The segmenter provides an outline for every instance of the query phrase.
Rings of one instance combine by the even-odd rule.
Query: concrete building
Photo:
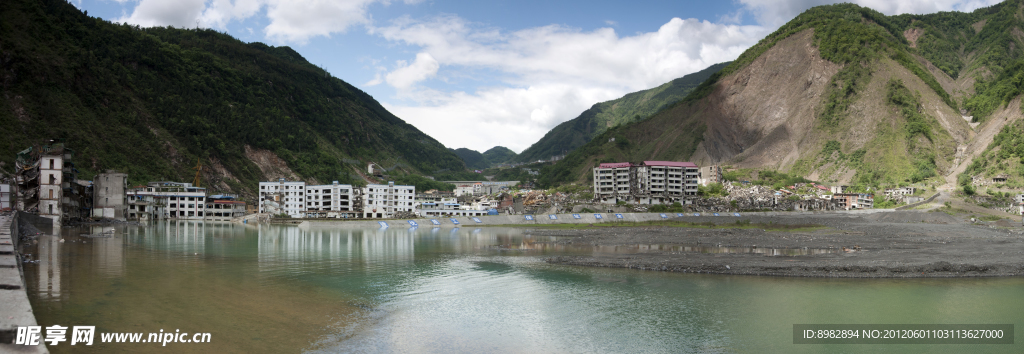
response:
[[[158,214],[156,219],[172,219],[201,220],[205,219],[206,188],[194,186],[190,183],[162,181],[148,183],[146,187],[137,188],[129,191],[129,214],[131,210],[130,205],[137,201],[158,202],[164,203],[163,208],[164,214],[161,218]],[[144,212],[136,209],[137,216]],[[150,195],[153,198],[145,198]]]
[[[52,220],[54,226],[59,227],[65,219],[82,217],[82,210],[86,205],[85,187],[74,183],[77,177],[77,171],[72,162],[73,150],[65,147],[62,142],[48,145],[38,145],[30,147],[18,153],[15,163],[16,172],[13,191],[15,197],[14,209],[37,214]]]
[[[339,184],[337,180],[328,185],[318,185],[306,186],[306,217],[345,218],[350,218],[357,217],[357,212],[358,204],[356,199],[358,194],[351,185],[345,184]]]
[[[455,196],[470,195],[475,196],[493,194],[508,190],[519,184],[519,181],[444,181],[444,183],[456,185]]]
[[[908,196],[912,195],[916,192],[916,188],[912,187],[902,187],[898,188],[886,188],[883,193],[888,197],[892,198],[898,196]]]
[[[635,184],[640,182],[636,176],[636,171],[633,164],[626,162],[619,163],[602,163],[593,169],[594,195],[599,202],[609,204],[614,204],[621,201],[626,202],[632,201],[634,194],[640,193],[641,186]]]
[[[600,203],[613,204],[619,202],[636,202],[640,204],[668,204],[676,202],[688,203],[688,198],[696,197],[700,173],[697,165],[689,162],[654,161],[644,161],[641,165],[635,165],[627,162],[615,163],[603,163],[594,168],[594,191],[595,197]]]
[[[244,216],[246,211],[246,203],[242,201],[237,200],[237,196],[233,195],[213,195],[206,198],[205,206],[205,220],[210,221],[230,221],[235,218]]]
[[[868,209],[873,208],[873,195],[869,194],[847,193],[836,193],[832,195],[832,201],[835,205],[837,210]]]
[[[369,184],[363,188],[362,198],[363,204],[362,213],[364,218],[392,218],[399,214],[404,214],[413,215],[416,208],[414,204],[415,190],[414,186],[395,185],[393,181],[389,181],[387,185],[379,184]]]
[[[723,183],[724,180],[721,168],[719,165],[714,165],[710,166],[702,167],[699,170],[699,184],[703,186],[713,183]]]
[[[646,186],[651,202],[641,204],[666,204],[681,200],[686,196],[696,196],[698,192],[697,188],[699,175],[699,169],[696,164],[689,162],[651,161],[644,161],[637,178],[646,179]]]
[[[126,220],[126,212],[128,204],[127,197],[127,174],[109,170],[104,173],[97,174],[92,183],[93,187],[93,198],[92,217],[103,218],[110,218],[122,221]]]
[[[137,221],[154,221],[166,219],[169,215],[167,211],[169,197],[152,194],[138,194],[139,191],[144,191],[146,187],[140,186],[129,190],[126,193],[127,204],[126,219]]]
[[[288,181],[282,178],[277,181],[259,183],[259,196],[258,201],[260,213],[282,214],[286,214],[294,218],[298,218],[303,217],[306,209],[306,187],[305,182],[299,181]]]

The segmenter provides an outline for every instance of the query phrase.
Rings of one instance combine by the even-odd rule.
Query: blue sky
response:
[[[820,0],[650,1],[567,1],[317,0],[71,0],[78,7],[106,20],[149,26],[199,27],[218,29],[244,41],[291,47],[311,62],[372,95],[390,111],[451,148],[467,147],[482,152],[499,144],[520,153],[556,125],[573,118],[596,103],[620,97],[627,93],[651,88],[719,62],[733,60],[747,48],[809,7],[836,2]],[[859,4],[889,14],[972,10],[999,2],[992,0],[854,0]]]

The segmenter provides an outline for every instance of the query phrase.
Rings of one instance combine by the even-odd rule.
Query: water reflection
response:
[[[471,229],[399,228],[360,230],[174,221],[144,226],[117,226],[110,237],[81,237],[105,232],[104,228],[65,228],[61,237],[41,236],[33,251],[40,263],[25,263],[27,286],[40,325],[97,325],[98,331],[121,332],[156,331],[162,329],[212,332],[214,342],[202,347],[98,344],[88,348],[57,345],[50,352],[160,351],[165,352],[585,352],[872,352],[880,347],[792,346],[791,327],[793,323],[944,323],[953,319],[967,323],[1020,323],[1024,310],[1018,296],[1024,291],[1024,279],[847,280],[704,276],[549,265],[537,255],[590,253],[693,252],[733,252],[792,255],[835,251],[738,248],[697,245],[634,244],[611,247],[552,244],[555,238],[528,235],[518,229],[480,228]],[[915,346],[900,349],[917,352],[959,352],[963,346]],[[987,350],[1019,353],[1024,344]]]

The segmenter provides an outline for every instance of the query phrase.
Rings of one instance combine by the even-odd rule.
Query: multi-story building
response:
[[[676,202],[687,202],[687,197],[696,197],[699,175],[699,169],[695,164],[688,162],[650,161],[644,161],[641,165],[635,165],[627,162],[617,163],[603,163],[594,169],[594,193],[599,202],[611,204],[621,201],[633,201],[643,204],[666,204]]]
[[[614,204],[620,201],[631,201],[634,195],[639,192],[639,186],[634,186],[630,185],[637,182],[635,165],[627,162],[620,163],[602,163],[593,169],[594,193],[595,197],[602,203]]]
[[[233,195],[213,195],[206,198],[205,209],[205,220],[210,221],[230,221],[235,218],[244,216],[246,211],[246,203],[242,201],[237,200],[237,196]]]
[[[873,208],[873,195],[869,194],[849,193],[836,193],[832,195],[831,201],[835,204],[837,210],[866,209]]]
[[[204,220],[205,214],[206,188],[194,186],[190,183],[162,181],[148,183],[146,187],[132,189],[128,193],[128,203],[138,206],[144,203],[152,203],[163,202],[164,216],[156,215],[156,219],[177,219]],[[137,217],[143,212],[135,208]],[[129,215],[132,210],[129,205]],[[150,195],[154,198],[145,198]],[[153,212],[145,212],[151,214]]]
[[[395,185],[393,181],[389,181],[387,185],[379,184],[369,184],[363,188],[363,206],[362,213],[364,218],[393,218],[399,213],[415,213],[416,208],[414,204],[415,190],[414,186]]]
[[[699,185],[706,186],[713,183],[723,183],[724,180],[722,171],[720,165],[710,165],[712,166],[701,167],[699,170]]]
[[[110,218],[125,221],[126,217],[125,213],[128,205],[126,190],[127,190],[127,174],[109,170],[104,173],[97,174],[93,181],[93,200],[92,217]]]
[[[305,182],[299,181],[288,181],[282,178],[277,181],[259,183],[259,197],[258,201],[260,213],[267,213],[278,214],[283,213],[295,218],[303,217],[306,209],[306,187]]]
[[[170,215],[167,211],[169,197],[155,194],[138,194],[138,191],[143,191],[148,187],[140,186],[127,191],[127,205],[126,220],[149,221],[154,221],[166,219]]]
[[[306,217],[350,218],[356,217],[356,198],[357,194],[350,184],[339,184],[337,180],[329,185],[318,185],[306,186]]]
[[[15,183],[12,187],[16,199],[14,207],[18,210],[35,213],[53,220],[54,226],[59,226],[66,218],[77,218],[82,216],[82,208],[86,206],[84,192],[86,188],[75,183],[77,172],[72,161],[73,151],[65,147],[62,142],[48,145],[36,145],[17,153]]]
[[[444,181],[444,183],[456,185],[455,196],[472,195],[477,196],[481,195],[499,193],[515,186],[519,184],[519,181]]]

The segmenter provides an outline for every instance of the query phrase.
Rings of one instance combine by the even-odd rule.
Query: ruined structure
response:
[[[63,221],[83,217],[82,209],[87,208],[86,187],[76,183],[77,171],[72,162],[73,152],[62,143],[32,146],[18,153],[15,163],[15,183],[16,209],[52,219],[54,226],[60,226]]]

